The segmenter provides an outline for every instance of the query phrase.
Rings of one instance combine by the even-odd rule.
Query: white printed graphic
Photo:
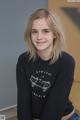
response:
[[[37,97],[41,98],[45,98],[45,95],[41,95],[36,93],[32,91],[32,94]]]
[[[0,120],[6,120],[5,117],[5,115],[0,115]]]
[[[35,74],[36,75],[31,75],[30,79],[32,86],[33,89],[35,86],[42,89],[43,92],[47,92],[45,91],[49,90],[47,89],[51,87],[51,83],[50,83],[49,79],[52,74],[41,70],[37,71],[36,69]]]
[[[44,81],[41,79],[39,79],[39,78],[32,75],[31,76],[30,80],[32,84],[32,87],[36,86],[41,88],[43,91],[44,92],[49,88],[50,88],[51,85],[49,81]]]

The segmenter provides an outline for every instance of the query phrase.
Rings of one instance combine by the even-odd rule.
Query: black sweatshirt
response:
[[[70,113],[74,109],[72,104],[69,99],[69,96],[71,88],[74,78],[74,70],[75,64],[74,60],[72,56],[65,52],[62,52],[61,56],[59,56],[59,58],[55,63],[51,64],[50,65],[50,60],[44,61],[46,60],[42,60],[39,56],[35,61],[31,60],[29,62],[29,56],[27,52],[25,52],[19,56],[16,69],[17,88],[17,112],[18,120],[31,120],[34,118],[38,118],[41,120],[61,120],[62,116],[64,116]]]

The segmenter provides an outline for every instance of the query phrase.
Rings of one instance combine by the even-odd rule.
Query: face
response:
[[[55,37],[53,33],[49,27],[45,18],[39,18],[41,19],[37,19],[33,21],[31,33],[31,39],[34,46],[37,50],[39,52],[46,52],[47,51],[48,52],[52,50],[53,46],[53,41]]]

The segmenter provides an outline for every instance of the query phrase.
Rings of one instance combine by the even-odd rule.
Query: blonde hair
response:
[[[43,9],[39,9],[34,12],[30,17],[28,23],[28,24],[24,33],[24,40],[27,41],[27,45],[29,56],[29,58],[35,60],[37,56],[37,51],[33,45],[31,39],[31,32],[33,21],[37,19],[44,18],[45,18],[48,24],[48,25],[53,32],[54,35],[55,33],[56,39],[55,37],[55,42],[53,46],[53,49],[51,55],[51,63],[53,63],[58,59],[59,55],[61,55],[62,52],[64,48],[64,43],[65,39],[62,25],[58,17],[55,12],[52,12],[46,9],[42,8]]]

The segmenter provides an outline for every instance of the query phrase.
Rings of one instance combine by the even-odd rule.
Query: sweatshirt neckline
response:
[[[40,62],[45,64],[46,63],[50,63],[51,59],[51,58],[47,60],[42,59],[39,55],[38,59]]]

